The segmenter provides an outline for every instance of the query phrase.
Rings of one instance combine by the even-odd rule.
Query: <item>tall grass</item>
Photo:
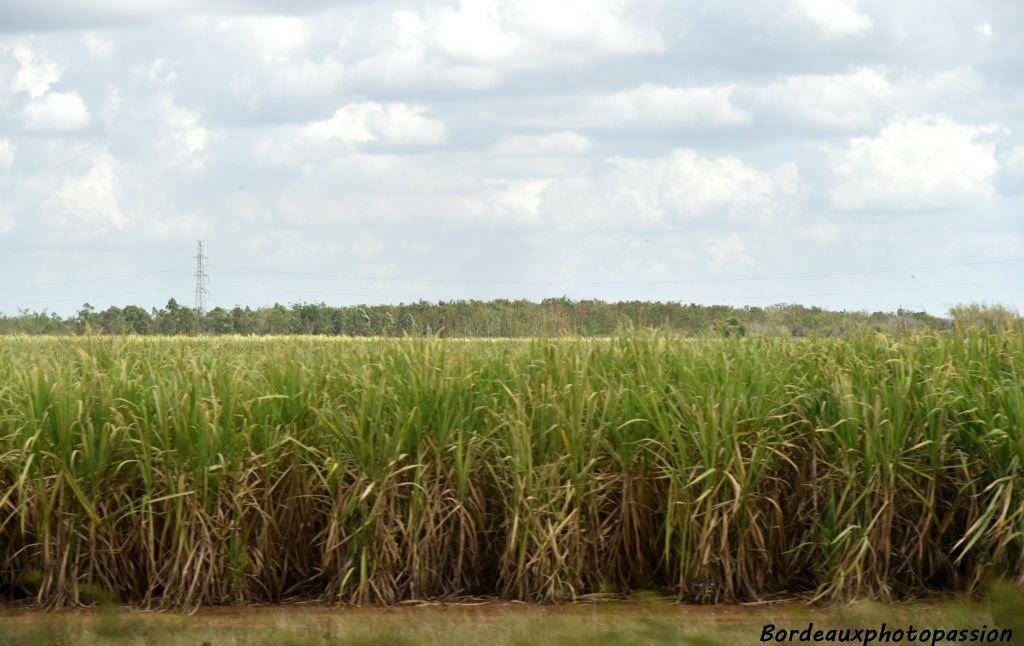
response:
[[[567,600],[594,593],[654,589],[701,603],[807,593],[824,599],[909,597],[937,590],[975,590],[993,574],[1024,583],[1024,333],[1019,327],[996,331],[967,330],[896,338],[879,335],[820,340],[763,339],[681,340],[653,333],[596,340],[468,341],[425,339],[215,338],[0,338],[0,594],[53,606],[118,600],[152,607],[306,599],[377,604],[478,594],[525,600]]]

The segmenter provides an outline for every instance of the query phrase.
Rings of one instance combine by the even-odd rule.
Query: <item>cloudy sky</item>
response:
[[[1001,302],[1024,310],[1024,3],[1013,0],[458,0],[437,2],[289,0],[0,0],[0,311],[12,313],[23,307],[71,313],[82,303],[161,305],[171,296],[191,305],[195,240],[204,239],[210,263],[210,303],[223,306],[318,301],[339,304],[470,298],[604,298],[761,305],[794,302],[850,309],[923,308],[938,314],[957,301]]]

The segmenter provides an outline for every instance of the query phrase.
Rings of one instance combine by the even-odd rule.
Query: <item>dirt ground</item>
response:
[[[293,604],[266,606],[201,608],[192,613],[142,611],[119,607],[50,611],[23,606],[0,607],[0,644],[34,645],[110,645],[206,646],[277,645],[292,646],[343,644],[400,646],[478,644],[489,646],[540,644],[564,644],[584,646],[639,644],[691,644],[731,646],[762,643],[766,625],[785,630],[848,628],[878,629],[881,625],[949,630],[989,627],[1016,629],[1011,643],[1024,643],[1023,606],[1003,601],[974,602],[965,600],[883,604],[864,602],[815,606],[801,602],[695,606],[650,599],[642,601],[614,601],[553,605],[539,605],[480,600],[457,603],[421,603],[382,608]]]

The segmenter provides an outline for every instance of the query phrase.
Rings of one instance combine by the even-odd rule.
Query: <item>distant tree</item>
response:
[[[295,324],[295,318],[292,312],[283,305],[276,303],[273,307],[268,310],[262,310],[264,320],[261,326],[261,332],[265,334],[290,334],[297,331]]]
[[[379,334],[389,335],[396,331],[397,327],[397,323],[393,315],[389,312],[385,312],[381,318]]]
[[[95,312],[95,308],[87,301],[77,313],[76,320],[79,334],[89,334],[100,331],[100,322],[99,317]]]
[[[196,313],[192,308],[181,306],[174,298],[170,298],[165,308],[157,311],[155,325],[159,333],[167,335],[188,335],[195,334],[197,330],[197,318]]]
[[[747,326],[736,317],[729,317],[721,322],[719,325],[720,334],[725,337],[745,337],[747,334]]]
[[[166,306],[148,312],[136,306],[112,307],[99,313],[87,302],[77,313],[66,318],[51,313],[22,310],[15,316],[0,316],[0,334],[193,334],[200,330],[214,334],[418,334],[466,337],[483,336],[534,336],[542,334],[610,335],[619,329],[654,327],[682,336],[712,334],[717,336],[768,335],[833,335],[869,330],[892,334],[951,328],[955,321],[901,308],[895,312],[838,312],[784,303],[763,307],[708,306],[670,302],[628,301],[609,303],[596,300],[576,301],[563,297],[537,302],[522,300],[419,302],[396,306],[365,306],[333,307],[323,303],[303,303],[256,308],[213,309],[200,320],[195,311],[170,298]],[[1006,308],[966,305],[950,310],[958,325],[981,325],[994,329],[1021,319],[1014,311]]]
[[[1004,329],[1021,321],[1020,314],[1002,305],[976,304],[960,304],[949,308],[949,312],[956,326],[964,327],[968,326],[994,330]]]
[[[329,332],[327,333],[334,335],[346,334],[346,320],[345,311],[340,308],[330,308],[327,314]]]
[[[128,305],[122,309],[122,316],[124,320],[126,333],[144,335],[149,333],[149,329],[152,322],[149,314],[143,308],[133,305]]]
[[[358,308],[355,312],[353,333],[358,335],[369,336],[373,334],[373,323],[369,312],[363,308]]]
[[[405,312],[399,320],[399,329],[405,334],[413,334],[415,330],[415,318],[411,312]]]
[[[258,329],[258,323],[257,314],[248,307],[243,308],[236,306],[231,311],[232,331],[237,334],[246,335],[251,335],[257,333]]]
[[[329,322],[326,315],[327,307],[325,303],[317,304],[303,303],[293,305],[292,310],[296,323],[296,332],[304,334],[323,334],[328,332],[329,328]]]
[[[127,325],[121,308],[115,306],[111,306],[98,315],[99,324],[104,334],[115,335],[122,335],[127,333]]]
[[[229,334],[234,332],[234,324],[230,313],[222,307],[216,307],[204,314],[202,322],[202,329],[205,333],[212,334]]]

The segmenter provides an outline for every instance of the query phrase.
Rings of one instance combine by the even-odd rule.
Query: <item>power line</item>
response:
[[[561,282],[411,279],[388,277],[350,276],[213,265],[208,263],[200,241],[197,255],[196,278],[197,307],[205,311],[208,295],[209,276],[206,271],[207,266],[244,271],[352,279],[462,284],[506,285],[513,284],[559,285],[654,284],[691,284],[832,277],[903,272],[1022,261],[1024,257],[908,268],[827,274],[674,281],[627,281],[605,282],[601,281]],[[874,290],[824,292],[768,296],[763,295],[735,296],[717,299],[726,302],[750,300],[773,300],[779,302],[789,299],[829,296],[842,296],[923,290],[1016,282],[1024,278],[994,281],[978,281]],[[186,271],[185,268],[171,269],[57,282],[39,283],[16,286],[0,286],[0,289],[47,287],[79,284],[140,277]],[[264,285],[251,285],[217,282],[218,285],[247,289],[333,296],[355,296],[379,298],[395,298],[395,294],[381,294],[361,292],[328,292],[269,287]],[[175,287],[164,287],[111,294],[93,295],[92,299],[111,298],[162,291],[172,291]],[[79,301],[80,297],[27,303],[0,304],[0,307],[20,307]]]
[[[828,296],[842,296],[939,289],[954,287],[972,286],[1009,283],[1023,281],[1024,277],[1011,279],[992,281],[978,281],[898,288],[892,288],[873,290],[825,292],[768,296],[761,295],[741,296],[735,296],[717,299],[720,301],[771,300],[779,302],[795,298],[806,298]],[[361,296],[365,297],[394,298],[394,295],[362,293],[301,290],[217,282],[222,286],[265,291],[277,291],[281,292],[313,294],[321,296]]]
[[[21,289],[47,287],[54,287],[80,284],[141,277],[168,273],[189,271],[192,268],[178,268],[176,269],[171,269],[120,275],[97,277],[85,279],[79,279],[68,281],[64,281],[40,283],[29,283],[17,285],[0,286],[0,290]]]
[[[517,280],[513,281],[470,279],[448,279],[414,278],[335,274],[254,268],[225,265],[210,265],[222,269],[239,271],[308,276],[348,280],[368,280],[398,282],[493,285],[538,285],[561,286],[584,285],[645,285],[668,284],[706,284],[779,280],[789,280],[844,277],[954,268],[981,265],[1024,261],[1024,257],[1003,259],[891,269],[833,273],[700,279],[629,281],[539,281]]]
[[[784,300],[788,298],[804,298],[826,296],[842,296],[911,291],[918,291],[932,289],[940,289],[956,287],[1000,284],[1023,281],[1024,277],[1011,279],[991,281],[976,281],[936,285],[870,290],[831,292],[782,296],[739,296],[722,299],[727,301],[746,300]]]
[[[269,291],[326,296],[355,296],[381,298],[395,298],[394,294],[388,294],[357,292],[326,292],[315,290],[308,290],[270,287],[263,285],[250,285],[231,283],[226,283],[217,281],[213,284],[223,287],[231,287],[263,291]],[[416,295],[404,295],[409,298],[416,298]]]
[[[773,300],[780,303],[786,299],[827,296],[839,296],[923,290],[942,288],[1018,282],[1024,278],[999,281],[978,281],[948,284],[860,291],[828,292],[779,296],[737,296],[719,299],[719,301],[730,302],[745,300]],[[346,296],[386,297],[390,295],[346,292],[323,292],[269,287],[218,282],[217,285],[267,291],[314,294],[322,296]],[[177,288],[175,285],[162,287],[111,294],[93,295],[90,299],[117,298],[133,295],[157,292],[170,292]],[[81,298],[71,298],[54,301],[41,301],[33,303],[14,303],[0,304],[0,307],[8,308],[12,307],[17,308],[54,303],[79,302]],[[1024,296],[1007,299],[1017,302],[1024,301]]]
[[[126,296],[156,292],[168,292],[180,288],[177,286],[167,286],[165,287],[154,288],[109,294],[95,295],[91,296],[92,300],[108,298],[118,298]],[[32,306],[45,305],[53,303],[78,302],[84,302],[80,297],[55,300],[39,301],[32,303],[14,303],[0,304],[0,307],[5,307],[22,308]]]

